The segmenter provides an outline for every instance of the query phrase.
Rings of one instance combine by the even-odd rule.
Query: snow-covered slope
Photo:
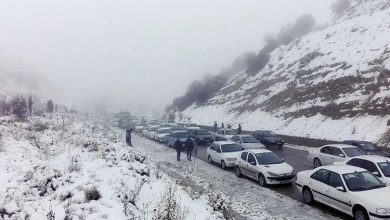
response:
[[[231,77],[227,85],[201,106],[193,105],[182,112],[182,120],[211,125],[215,121],[235,124],[242,123],[245,129],[271,129],[283,134],[338,140],[349,138],[366,139],[376,141],[389,129],[386,125],[390,108],[390,2],[386,0],[370,0],[362,1],[356,0],[348,11],[303,37],[290,44],[279,47],[271,53],[270,60],[264,69],[254,76],[249,76],[243,71]]]
[[[5,116],[0,118],[0,219],[28,219],[32,220],[51,219],[111,219],[115,220],[128,219],[164,219],[168,211],[167,207],[168,202],[171,209],[168,213],[183,216],[179,219],[221,219],[223,214],[213,211],[206,196],[200,196],[194,197],[182,187],[173,182],[163,173],[143,154],[123,144],[117,133],[108,126],[88,118],[75,115],[50,115],[46,117],[31,117],[25,122],[19,122],[12,117]]]

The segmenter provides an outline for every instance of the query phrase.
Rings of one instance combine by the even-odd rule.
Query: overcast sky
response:
[[[49,87],[58,101],[77,106],[81,110],[97,106],[101,106],[116,110],[141,106],[150,106],[160,110],[174,98],[183,94],[190,83],[208,73],[216,74],[223,68],[229,66],[233,59],[244,52],[260,50],[264,34],[277,31],[280,27],[288,22],[294,22],[296,18],[305,13],[313,14],[319,24],[330,18],[329,7],[331,0],[175,0],[71,0],[64,1],[42,0],[0,0],[0,69],[3,73],[8,71],[8,76],[34,83],[33,88],[40,87],[46,91]],[[52,82],[52,86],[47,87],[47,82]]]

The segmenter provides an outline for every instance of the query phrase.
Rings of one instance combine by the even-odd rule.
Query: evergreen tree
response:
[[[47,112],[49,113],[53,113],[54,111],[54,105],[52,100],[49,100],[47,103]]]
[[[33,103],[31,95],[28,100],[28,105],[29,113],[30,117],[32,115]]]

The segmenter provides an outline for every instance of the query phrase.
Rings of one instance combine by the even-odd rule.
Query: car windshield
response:
[[[221,146],[222,152],[223,153],[235,152],[243,150],[241,149],[243,148],[239,145],[237,144],[225,144]]]
[[[268,137],[273,137],[277,135],[273,132],[271,131],[270,131],[263,131],[262,134],[263,136]]]
[[[205,130],[198,130],[196,133],[199,135],[210,135],[209,131]]]
[[[150,128],[150,131],[153,132],[157,131],[157,128]]]
[[[365,142],[365,143],[360,144],[361,148],[366,151],[375,151],[377,148],[375,144],[369,142]]]
[[[378,165],[383,173],[386,177],[390,177],[390,162],[380,162],[382,163],[378,163]]]
[[[258,142],[254,137],[250,136],[242,136],[241,139],[243,143],[257,143]]]
[[[236,134],[234,130],[225,130],[225,135],[235,135]]]
[[[283,163],[283,160],[280,158],[275,154],[271,152],[267,152],[265,153],[260,153],[256,154],[256,157],[260,165],[278,164]]]
[[[343,148],[343,150],[348,157],[354,157],[366,154],[362,151],[362,150],[356,147],[351,147],[347,148]]]
[[[188,137],[188,133],[186,132],[179,132],[181,133],[176,133],[175,136],[177,138],[187,138]]]
[[[382,182],[375,176],[371,173],[367,171],[362,171],[364,172],[358,172],[346,174],[343,174],[343,177],[346,183],[349,190],[354,192],[359,191],[365,191],[380,188],[386,187],[386,185]]]
[[[161,134],[165,134],[170,133],[171,130],[169,129],[163,129],[159,130],[160,135]]]

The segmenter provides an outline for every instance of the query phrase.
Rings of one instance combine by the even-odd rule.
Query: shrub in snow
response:
[[[41,118],[35,118],[34,120],[33,118],[31,125],[30,130],[37,131],[37,132],[41,132],[48,129],[49,128],[48,126],[48,122],[44,122]]]
[[[172,184],[168,188],[162,198],[162,201],[159,203],[160,205],[156,211],[155,218],[155,219],[160,220],[184,220],[185,218],[185,211],[183,207],[181,206],[180,199],[177,198],[177,190],[176,185]]]
[[[81,166],[79,162],[79,158],[77,157],[72,157],[70,163],[69,161],[68,170],[69,172],[73,172],[75,171],[77,172],[81,170]]]
[[[91,187],[93,188],[85,189],[84,192],[85,198],[87,201],[98,200],[101,198],[101,194],[100,193],[97,189],[96,187]]]
[[[232,210],[230,206],[220,194],[214,194],[209,197],[210,205],[213,209],[214,211],[221,212],[226,220],[233,220],[234,218],[234,217],[231,210]]]
[[[5,151],[5,147],[6,149],[5,145],[1,132],[0,135],[0,152],[1,152]]]

